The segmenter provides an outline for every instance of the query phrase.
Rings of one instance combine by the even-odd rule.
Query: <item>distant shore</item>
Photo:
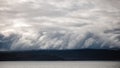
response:
[[[96,61],[100,60],[98,61],[104,61],[102,60],[107,61],[120,61],[120,50],[107,50],[103,49],[105,50],[101,49],[81,49],[77,50],[33,50],[29,51],[31,50],[27,51],[1,51],[0,54],[0,61],[80,61],[78,60],[85,61],[92,60]]]

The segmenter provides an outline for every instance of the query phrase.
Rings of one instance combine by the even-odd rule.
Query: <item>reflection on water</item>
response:
[[[118,61],[114,62],[116,61],[9,61],[7,62],[0,62],[0,68],[120,68],[120,64],[119,66],[120,62]]]

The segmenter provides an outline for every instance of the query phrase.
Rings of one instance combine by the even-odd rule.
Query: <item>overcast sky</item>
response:
[[[65,49],[79,49],[86,48],[97,49],[120,48],[120,0],[0,0],[0,49],[1,51],[8,50],[22,50],[41,49],[60,49],[58,50]]]

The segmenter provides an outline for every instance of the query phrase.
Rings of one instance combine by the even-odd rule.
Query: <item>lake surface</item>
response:
[[[3,61],[1,62],[0,63],[0,68],[120,68],[120,62],[118,61],[9,61],[5,62],[7,61]]]

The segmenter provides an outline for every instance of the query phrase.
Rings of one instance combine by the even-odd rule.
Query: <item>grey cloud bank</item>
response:
[[[25,50],[44,49],[56,49],[60,50],[65,49],[82,49],[86,48],[97,49],[109,49],[114,48],[119,49],[120,47],[120,6],[119,8],[120,1],[118,0],[0,0],[0,50]]]

